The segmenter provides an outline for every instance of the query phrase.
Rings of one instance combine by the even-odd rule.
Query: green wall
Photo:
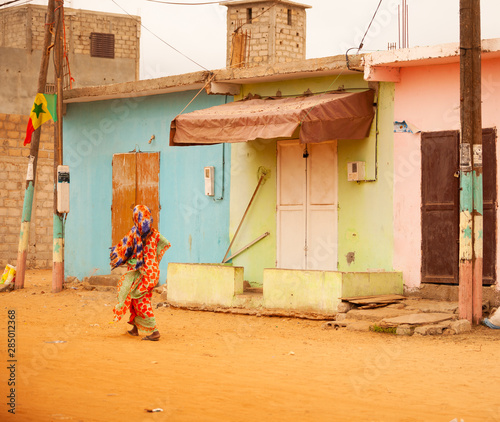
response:
[[[339,261],[338,270],[343,271],[365,271],[373,269],[392,270],[392,185],[382,175],[387,172],[392,175],[393,127],[393,84],[381,84],[379,98],[378,130],[386,136],[376,138],[376,126],[374,122],[369,138],[362,140],[338,140],[338,178],[339,202],[338,225]],[[276,140],[232,144],[231,152],[230,239],[235,232],[258,182],[258,171],[261,166],[271,170],[270,177],[259,191],[248,213],[232,248],[233,253],[267,231],[271,234],[232,260],[233,264],[245,267],[245,279],[252,284],[262,284],[263,268],[275,268],[276,258]],[[273,97],[279,90],[283,96],[303,94],[307,90],[316,93],[338,89],[342,87],[346,89],[367,88],[368,84],[361,74],[292,80],[269,83],[244,85],[239,100],[249,93]],[[375,175],[375,158],[378,145],[378,182],[347,182],[347,161],[366,161],[366,177],[372,179]],[[351,256],[355,259],[348,263]]]
[[[383,175],[393,175],[393,105],[394,85],[390,83],[381,83],[379,90],[378,123],[378,140],[376,140],[376,124],[372,124],[370,136],[363,140],[338,140],[338,167],[339,171],[338,186],[339,197],[338,230],[338,271],[345,271],[392,270],[393,244],[393,184],[387,180],[393,180]],[[376,156],[378,161],[377,180],[372,182],[347,182],[347,163],[351,161],[366,161],[366,179],[374,179]],[[375,146],[379,152],[377,157]]]

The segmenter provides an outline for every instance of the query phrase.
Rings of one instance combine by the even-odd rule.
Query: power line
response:
[[[378,5],[368,26],[358,48],[357,54],[363,46],[363,42],[370,28],[377,13],[382,2],[382,0],[380,0]]]
[[[209,72],[210,70],[195,61],[183,53],[161,38],[144,25],[141,20],[141,27],[142,27],[159,40],[178,53],[193,63],[205,70]],[[114,0],[110,0],[118,7],[129,16],[133,17],[134,16],[129,13]]]
[[[220,4],[220,1],[207,2],[197,3],[186,3],[176,2],[172,2],[157,0],[147,0],[147,1],[160,3],[170,5],[181,5],[190,6],[205,5]],[[226,0],[227,3],[234,1],[240,1],[238,0]]]
[[[2,4],[0,4],[0,8],[1,7],[14,3],[21,1],[23,0],[12,0],[7,2],[6,2]]]

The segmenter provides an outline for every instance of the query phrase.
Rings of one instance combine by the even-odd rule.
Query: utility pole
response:
[[[38,154],[41,130],[41,125],[33,132],[30,148],[30,153],[26,181],[24,200],[20,233],[16,270],[15,289],[19,289],[24,288],[24,284],[27,254],[30,234],[30,226],[35,185]],[[52,32],[54,17],[54,0],[48,0],[48,7],[46,17],[45,26],[44,41],[37,89],[37,93],[45,93],[52,36]]]
[[[483,225],[482,138],[481,97],[481,42],[480,19],[480,0],[460,0],[460,106],[461,128],[460,153],[460,218],[459,277],[459,317],[478,324],[482,317],[483,242]]]
[[[53,218],[53,260],[52,283],[52,292],[56,293],[61,291],[63,287],[64,277],[64,238],[63,215],[58,212],[58,194],[57,190],[58,180],[58,166],[62,164],[62,147],[63,107],[63,27],[64,23],[63,16],[63,9],[64,5],[62,0],[56,0],[57,7],[55,9],[55,31],[54,54],[54,64],[55,76],[57,87],[57,111],[58,119],[54,127],[54,195]]]

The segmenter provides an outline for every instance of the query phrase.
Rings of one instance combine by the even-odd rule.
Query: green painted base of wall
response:
[[[184,306],[197,306],[202,305],[231,307],[235,295],[243,293],[244,273],[243,267],[237,267],[222,265],[178,263],[168,263],[168,269],[167,292],[168,301],[173,304]]]
[[[329,271],[312,271],[296,270],[274,269],[265,269],[263,279],[264,307],[272,309],[278,309],[293,310],[309,312],[332,313],[336,312],[342,290],[342,273]]]
[[[351,297],[375,295],[390,294],[403,294],[404,285],[402,272],[350,272],[348,273],[343,273],[342,297]]]
[[[251,309],[258,308],[277,309],[329,314],[336,313],[340,298],[384,294],[403,294],[403,278],[401,272],[359,272],[315,271],[277,269],[265,269],[263,275],[263,295],[243,293],[244,268],[240,267],[212,264],[169,263],[168,270],[167,293],[168,301],[174,305],[199,307],[208,306],[237,307]]]
[[[363,272],[347,273],[331,271],[309,271],[297,270],[265,269],[263,290],[264,294],[264,308],[281,309],[322,313],[335,313],[341,297],[347,297],[386,294],[403,294],[403,278],[401,272],[383,272],[371,273]]]

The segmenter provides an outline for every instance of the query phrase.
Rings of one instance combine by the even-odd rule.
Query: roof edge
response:
[[[122,98],[156,95],[172,92],[176,92],[202,88],[206,83],[210,73],[205,71],[197,72],[152,79],[133,81],[107,85],[88,87],[75,88],[70,90],[64,91],[64,102],[69,103],[84,102]]]
[[[379,66],[392,67],[403,67],[430,64],[430,63],[439,64],[451,63],[459,61],[460,55],[460,48],[459,43],[449,43],[437,45],[417,47],[384,51],[380,51],[366,54],[364,58],[364,63],[366,67],[375,67]],[[500,55],[500,37],[493,39],[485,39],[481,41],[481,54],[487,56],[493,54]]]
[[[308,9],[313,7],[310,5],[299,3],[293,1],[285,0],[241,0],[239,1],[225,1],[219,2],[219,5],[228,7],[233,6],[240,6],[245,4],[256,3],[261,3],[268,2],[279,3],[284,5],[288,5],[298,7],[305,9]]]

